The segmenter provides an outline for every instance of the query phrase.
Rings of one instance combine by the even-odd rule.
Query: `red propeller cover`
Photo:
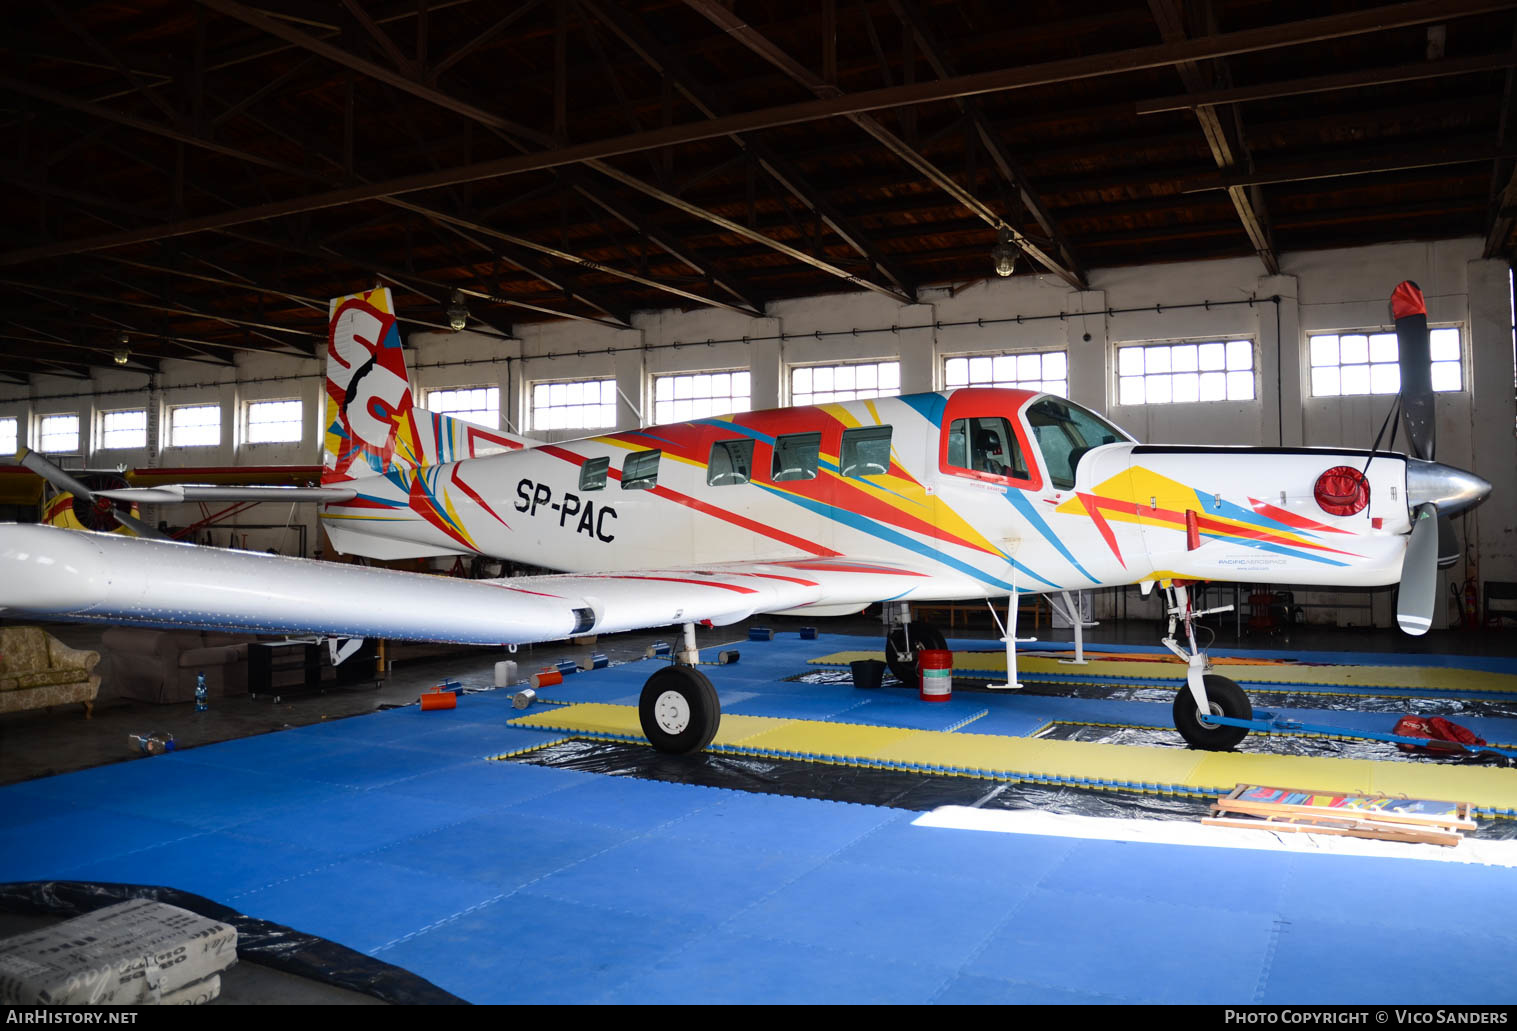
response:
[[[1364,510],[1369,502],[1369,483],[1359,470],[1349,466],[1337,466],[1327,470],[1319,476],[1314,486],[1314,498],[1324,511],[1334,516],[1352,516]]]

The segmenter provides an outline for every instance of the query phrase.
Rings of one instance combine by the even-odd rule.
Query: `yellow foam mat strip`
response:
[[[1441,667],[1329,665],[1229,664],[1223,672],[1233,680],[1253,682],[1464,691],[1517,692],[1517,675]],[[1124,679],[1158,679],[1182,682],[1188,667],[1178,662],[1157,662],[1093,660],[1080,666],[1062,663],[1057,659],[1024,653],[1018,656],[1018,672],[1037,675],[1085,676]],[[955,652],[954,670],[1004,674],[1006,668],[1004,652]],[[853,661],[884,658],[882,651],[846,651],[808,660],[811,665],[845,665]]]
[[[1330,792],[1374,793],[1467,801],[1481,811],[1517,811],[1517,771],[1481,767],[1379,762],[1355,759],[1214,752],[881,727],[805,720],[726,715],[712,749],[854,765],[881,765],[924,772],[1039,781],[1177,794],[1226,792],[1239,783],[1290,785]],[[584,736],[644,741],[636,707],[595,703],[573,705],[512,720],[511,725],[554,730]]]

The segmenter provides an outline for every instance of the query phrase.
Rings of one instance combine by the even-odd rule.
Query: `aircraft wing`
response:
[[[277,633],[289,632],[481,644],[526,644],[583,634],[655,627],[687,622],[733,623],[759,613],[815,610],[822,615],[861,609],[871,602],[903,596],[928,581],[927,574],[900,565],[840,558],[731,563],[690,568],[551,575],[491,580],[471,580],[62,529],[34,523],[0,526],[0,616]]]

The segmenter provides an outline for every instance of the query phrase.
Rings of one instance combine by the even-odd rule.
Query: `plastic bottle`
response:
[[[175,744],[172,734],[165,732],[156,732],[149,734],[129,734],[129,744],[134,750],[146,755],[156,755],[175,750]]]
[[[205,675],[202,671],[197,674],[197,681],[195,691],[195,712],[204,712],[208,710],[207,700],[208,694]]]

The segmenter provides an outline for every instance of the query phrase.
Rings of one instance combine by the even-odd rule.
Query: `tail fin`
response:
[[[326,377],[326,404],[322,482],[332,482],[423,467],[534,444],[530,441],[416,407],[408,378],[392,295],[387,287],[337,298],[330,301]]]

